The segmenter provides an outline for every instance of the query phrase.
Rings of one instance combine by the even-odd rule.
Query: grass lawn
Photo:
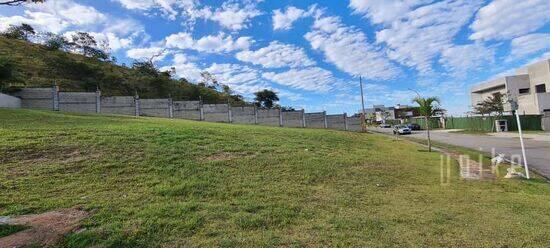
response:
[[[84,222],[85,230],[68,236],[61,245],[67,247],[173,247],[183,246],[204,247],[282,246],[429,247],[546,247],[550,241],[550,185],[541,179],[529,180],[463,181],[458,178],[458,168],[453,167],[451,184],[445,186],[440,184],[440,154],[426,152],[423,147],[404,140],[398,141],[382,135],[308,129],[297,129],[221,124],[166,119],[64,114],[44,111],[20,110],[0,110],[0,215],[18,215],[79,206],[91,212],[91,217]]]

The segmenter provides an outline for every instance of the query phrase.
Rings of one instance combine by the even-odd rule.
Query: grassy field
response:
[[[404,140],[396,141],[385,136],[322,130],[291,129],[221,124],[164,119],[65,114],[30,110],[0,110],[0,215],[15,215],[42,212],[81,205],[93,215],[84,222],[85,230],[68,236],[61,245],[67,247],[172,247],[184,246],[205,247],[281,246],[432,247],[546,247],[550,240],[550,185],[540,179],[530,180],[463,181],[458,178],[458,169],[453,166],[451,184],[440,184],[440,154],[426,152],[423,147]]]

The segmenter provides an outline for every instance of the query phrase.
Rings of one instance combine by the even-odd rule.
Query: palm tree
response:
[[[420,107],[418,109],[420,114],[424,117],[426,125],[428,145],[428,149],[430,153],[431,151],[431,142],[430,135],[429,118],[442,112],[442,110],[439,106],[440,102],[439,98],[435,97],[431,97],[425,98],[418,96],[419,97],[415,97],[412,101],[413,103],[417,103]]]

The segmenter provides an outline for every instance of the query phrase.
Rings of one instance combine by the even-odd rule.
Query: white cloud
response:
[[[255,51],[242,51],[236,54],[236,58],[241,61],[263,66],[264,68],[299,67],[305,67],[315,65],[315,62],[308,57],[304,49],[288,44],[284,44],[277,41],[273,41],[267,46]]]
[[[195,43],[195,41],[190,33],[181,32],[179,33],[173,34],[166,37],[166,46],[171,48],[188,49],[193,47]]]
[[[331,89],[331,84],[336,81],[331,72],[317,67],[310,67],[303,69],[291,69],[285,72],[279,73],[269,72],[263,73],[263,77],[279,84],[298,89],[301,89],[309,91],[326,92]]]
[[[119,2],[121,5],[127,9],[145,12],[148,13],[152,13],[156,10],[160,11],[161,15],[169,19],[174,20],[178,16],[179,10],[184,9],[190,10],[195,8],[199,4],[199,0],[114,0]]]
[[[115,34],[110,32],[106,33],[104,33],[90,32],[89,34],[95,39],[98,44],[105,44],[105,46],[108,46],[108,52],[115,52],[121,49],[123,49],[130,48],[133,44],[134,40],[133,37],[130,37],[122,38]],[[75,32],[68,32],[64,34],[64,36],[69,37]],[[105,50],[105,47],[103,47],[103,50]]]
[[[273,24],[273,30],[287,30],[291,29],[293,23],[297,20],[304,17],[308,16],[308,12],[305,11],[301,9],[299,9],[293,6],[289,6],[283,11],[279,9],[273,11],[273,18],[272,16]]]
[[[415,7],[420,5],[430,3],[434,0],[350,0],[349,6],[357,13],[362,14],[366,17],[371,19],[372,23],[378,24],[383,23],[390,23],[399,19],[409,12]]]
[[[387,44],[389,49],[387,52],[389,58],[409,67],[414,67],[422,73],[432,72],[432,67],[433,59],[444,50],[452,46],[454,37],[469,20],[480,6],[480,1],[464,0],[458,0],[454,1],[448,0],[420,7],[406,14],[394,22],[387,28],[377,32],[376,36],[377,42]]]
[[[131,49],[126,52],[127,57],[130,58],[137,60],[147,60],[155,56],[153,59],[154,62],[163,60],[169,53],[164,49],[160,47],[150,47],[148,48],[137,48]]]
[[[248,49],[253,41],[250,37],[240,37],[234,40],[232,36],[227,36],[223,34],[220,34],[216,36],[211,35],[203,37],[196,41],[196,50],[198,51],[218,53],[226,52],[230,52],[240,50],[244,50]]]
[[[313,49],[322,51],[327,61],[334,64],[341,70],[353,76],[362,76],[372,79],[389,79],[397,75],[398,71],[385,57],[383,53],[367,41],[366,35],[354,27],[345,26],[338,17],[318,17],[315,21],[311,31],[304,36],[310,43]]]
[[[216,10],[211,14],[210,19],[217,22],[224,27],[233,30],[240,30],[247,27],[253,18],[262,14],[263,13],[255,8],[257,7],[253,4],[247,4],[243,6],[235,3],[231,3],[225,2],[221,7]]]
[[[92,7],[78,4],[70,0],[60,0],[56,1],[47,1],[42,4],[25,5],[26,9],[23,16],[0,17],[0,31],[5,29],[11,25],[18,25],[22,23],[27,23],[40,32],[50,32],[63,35],[69,37],[77,31],[87,32],[95,38],[98,44],[98,48],[105,50],[115,51],[132,46],[134,41],[140,34],[144,34],[144,28],[137,22],[131,19],[123,19],[105,15]]]
[[[510,56],[508,60],[518,59],[538,52],[550,50],[550,34],[538,33],[526,35],[520,37],[514,38],[511,42],[511,51]]]
[[[220,83],[228,85],[231,89],[240,94],[249,95],[253,93],[270,87],[265,81],[261,79],[260,72],[247,66],[240,65],[236,64],[220,64],[214,63],[209,67],[204,70],[211,73]]]
[[[470,44],[466,45],[458,45],[447,48],[442,51],[440,60],[439,61],[446,69],[452,72],[456,75],[463,76],[470,70],[477,70],[481,69],[483,65],[494,62],[494,57],[495,53],[493,49],[488,48],[481,44]]]
[[[231,35],[227,35],[223,33],[221,33],[215,36],[211,35],[205,36],[197,40],[194,40],[191,34],[182,32],[171,35],[165,38],[167,48],[189,49],[196,50],[201,52],[216,53],[224,53],[242,50],[247,50],[254,41],[249,37],[241,37],[234,39]]]
[[[474,21],[470,26],[473,32],[469,38],[473,40],[488,40],[495,39],[500,40],[514,38],[534,31],[544,26],[550,19],[550,1],[546,0],[495,0],[490,3],[479,10]]]
[[[175,20],[180,16],[183,21],[183,25],[191,31],[197,19],[201,19],[213,21],[226,28],[233,31],[237,31],[248,27],[253,18],[262,14],[262,12],[256,8],[257,3],[262,1],[247,0],[239,2],[234,0],[223,2],[220,7],[214,9],[210,6],[202,4],[200,0],[116,0],[124,7],[128,9],[144,12],[146,14],[155,14],[160,12],[161,15],[171,20]]]
[[[106,22],[107,17],[92,7],[77,4],[70,0],[59,0],[57,1],[47,1],[41,4],[25,5],[28,9],[24,11],[24,15],[20,16],[0,17],[0,30],[4,30],[11,25],[18,25],[22,23],[26,23],[34,27],[36,30],[49,32],[58,33],[66,29],[71,26],[81,26],[79,27],[101,24]]]
[[[170,71],[173,67],[176,71],[176,75],[181,78],[185,78],[191,82],[198,82],[201,78],[201,74],[202,70],[199,66],[194,63],[184,54],[179,53],[174,55],[173,64],[174,65],[162,67],[160,70],[163,71]]]

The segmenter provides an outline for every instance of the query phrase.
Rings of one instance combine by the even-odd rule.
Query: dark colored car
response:
[[[421,128],[419,124],[413,123],[408,124],[406,125],[408,126],[410,130],[421,130]]]
[[[393,127],[389,124],[388,124],[382,123],[384,124],[380,124],[379,127],[382,128],[389,128]]]

